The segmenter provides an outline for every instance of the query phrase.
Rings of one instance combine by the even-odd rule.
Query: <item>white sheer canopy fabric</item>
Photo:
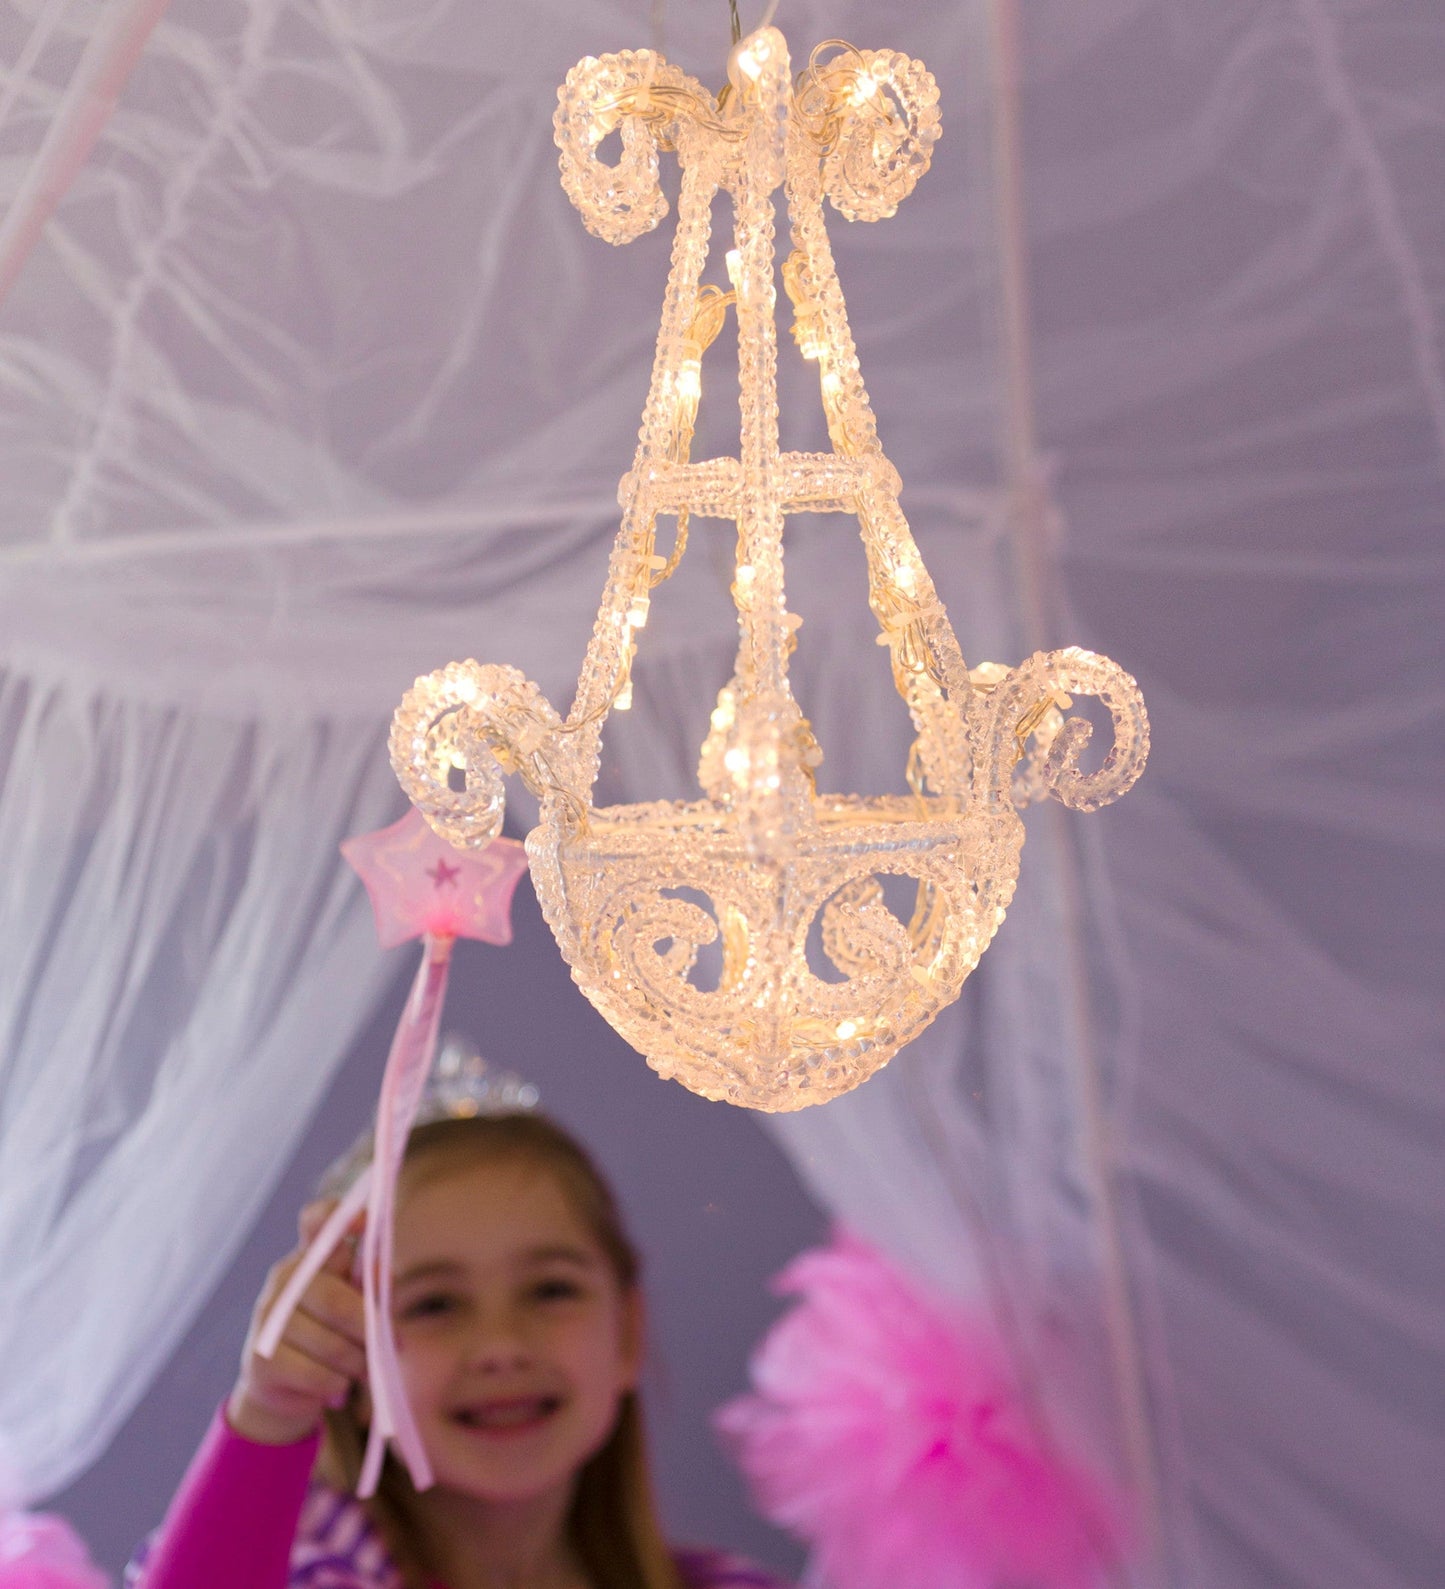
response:
[[[9,755],[0,791],[0,837],[12,857],[0,913],[0,1009],[4,1020],[0,1100],[0,1247],[7,1276],[0,1303],[4,1441],[32,1493],[53,1491],[96,1457],[177,1343],[234,1252],[306,1122],[331,1068],[387,981],[368,911],[329,854],[345,834],[377,823],[396,803],[373,737],[308,721],[288,725],[221,721],[76,690],[33,677],[0,687],[0,725]]]
[[[1038,606],[1019,583],[998,440],[1022,391],[1001,352],[1000,200],[1008,168],[988,130],[995,6],[946,0],[883,12],[854,0],[785,0],[776,17],[799,53],[832,35],[919,55],[940,78],[946,127],[933,170],[890,222],[831,226],[865,374],[920,542],[972,662],[1073,640],[1109,652],[1141,679],[1157,729],[1151,770],[1118,810],[1091,819],[1033,813],[1020,896],[963,1007],[859,1095],[778,1127],[819,1197],[939,1280],[999,1311],[1060,1420],[1128,1474],[1151,1468],[1167,1536],[1158,1581],[1231,1589],[1425,1589],[1445,1548],[1437,1497],[1445,1467],[1441,1005],[1442,488],[1445,478],[1445,32],[1430,0],[1114,0],[1022,7],[1023,141],[1036,421],[1061,513],[1039,552],[1058,595]],[[392,0],[4,0],[0,24],[0,816],[8,883],[0,901],[0,1423],[39,1495],[93,1456],[201,1301],[379,984],[364,903],[338,867],[335,841],[396,809],[380,746],[385,720],[413,674],[465,655],[517,664],[565,703],[603,580],[617,478],[632,456],[670,228],[616,252],[587,238],[557,185],[549,121],[556,83],[579,55],[654,43],[705,80],[718,79],[727,8],[576,0],[509,8]],[[726,528],[704,523],[646,630],[633,717],[609,734],[608,787],[631,798],[682,792],[730,649]],[[845,528],[801,522],[789,574],[802,614],[798,689],[819,728],[831,787],[894,787],[904,746]],[[697,454],[729,447],[729,384],[720,344]],[[817,396],[788,368],[785,422],[804,445]]]

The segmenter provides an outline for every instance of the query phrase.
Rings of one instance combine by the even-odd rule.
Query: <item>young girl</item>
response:
[[[390,1456],[374,1499],[354,1498],[367,1424],[362,1298],[344,1245],[307,1291],[272,1359],[261,1359],[252,1347],[261,1322],[300,1254],[274,1268],[257,1307],[238,1382],[202,1446],[159,1534],[126,1579],[138,1589],[784,1589],[773,1579],[725,1557],[672,1552],[661,1536],[650,1491],[637,1386],[644,1339],[637,1262],[608,1187],[585,1152],[555,1124],[533,1113],[436,1120],[413,1130],[398,1189],[394,1255],[394,1313],[403,1377],[437,1482],[421,1493]],[[323,1203],[303,1214],[303,1244],[328,1212]]]

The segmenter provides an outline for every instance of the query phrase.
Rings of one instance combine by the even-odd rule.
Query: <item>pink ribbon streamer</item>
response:
[[[360,1254],[365,1322],[365,1339],[372,1418],[358,1491],[363,1498],[375,1493],[388,1443],[393,1443],[419,1491],[434,1483],[431,1466],[406,1396],[392,1320],[392,1257],[396,1185],[410,1133],[432,1064],[448,978],[453,937],[427,934],[421,963],[391,1046],[379,1099],[372,1163],[328,1218],[270,1312],[258,1340],[257,1352],[268,1357],[273,1354],[296,1304],[365,1204],[366,1220]]]
[[[149,38],[167,9],[171,0],[132,0],[127,5],[119,3],[100,9],[82,60],[74,73],[43,142],[0,224],[0,303],[7,298],[44,229],[81,170],[113,114],[117,102]]]
[[[409,1136],[433,1061],[454,939],[426,934],[424,956],[389,1054],[379,1102],[368,1213],[362,1248],[368,1372],[373,1414],[358,1492],[363,1498],[375,1492],[388,1440],[393,1440],[419,1491],[433,1484],[432,1470],[404,1390],[391,1314],[393,1238],[396,1185]]]

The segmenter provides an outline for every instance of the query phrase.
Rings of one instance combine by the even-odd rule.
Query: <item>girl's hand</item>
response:
[[[308,1437],[319,1425],[324,1409],[342,1407],[355,1383],[365,1377],[363,1297],[351,1276],[355,1240],[343,1240],[302,1296],[271,1359],[261,1358],[254,1346],[272,1304],[335,1204],[320,1202],[306,1206],[300,1217],[301,1247],[271,1270],[255,1309],[243,1352],[241,1373],[225,1409],[229,1424],[241,1436],[263,1444],[289,1444]]]

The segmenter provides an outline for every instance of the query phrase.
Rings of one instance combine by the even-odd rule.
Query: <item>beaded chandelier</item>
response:
[[[591,232],[617,245],[635,239],[665,215],[658,151],[675,150],[681,169],[678,226],[637,454],[620,487],[622,522],[572,710],[564,720],[531,681],[510,666],[457,662],[417,681],[396,713],[390,751],[404,789],[442,837],[462,847],[487,843],[503,823],[503,773],[517,773],[541,804],[527,847],[540,905],[580,989],[655,1069],[707,1097],[777,1112],[824,1101],[860,1084],[954,1000],[1002,921],[1015,886],[1024,831],[1017,807],[1047,795],[1092,811],[1130,788],[1148,755],[1148,723],[1136,682],[1110,660],[1075,648],[1035,654],[1017,668],[967,667],[899,505],[900,479],[878,441],[824,224],[823,198],[853,221],[888,218],[927,168],[940,127],[935,80],[919,62],[893,52],[823,45],[795,81],[783,35],[766,26],[736,47],[718,98],[650,50],[583,59],[565,79],[555,119],[563,186]],[[796,512],[855,515],[866,551],[870,604],[917,735],[907,764],[908,795],[868,797],[817,791],[821,750],[790,689],[788,666],[799,620],[788,611],[784,586],[783,525]],[[734,675],[719,693],[699,761],[699,800],[594,807],[603,723],[631,703],[631,669],[654,591],[677,567],[693,517],[734,520],[738,537],[732,593],[741,632]],[[799,350],[818,366],[831,450],[810,454],[779,449],[774,194],[783,189],[793,244],[780,269]],[[691,461],[703,356],[731,309],[736,313],[741,399],[740,455]],[[731,290],[700,284],[709,254],[712,199],[722,188],[734,205],[734,247],[725,255]],[[1078,765],[1091,725],[1062,715],[1078,693],[1098,697],[1112,718],[1113,746],[1096,771]],[[677,522],[668,556],[656,547],[659,518]],[[597,146],[620,133],[620,160],[608,165]]]

